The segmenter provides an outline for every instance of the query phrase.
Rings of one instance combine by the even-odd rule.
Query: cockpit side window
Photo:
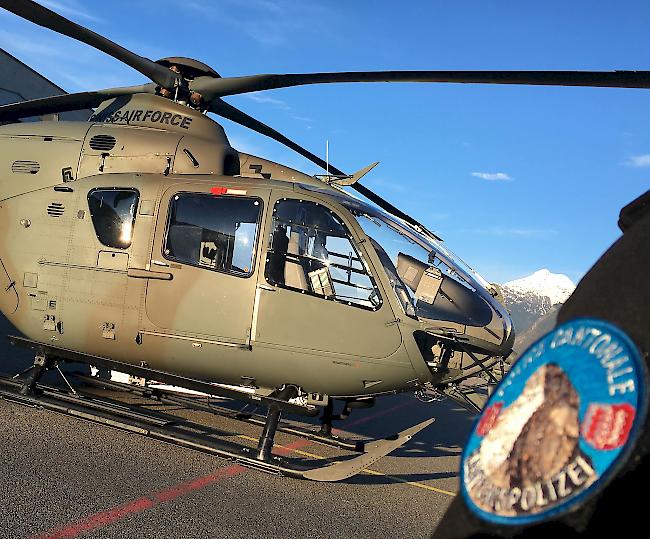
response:
[[[292,290],[359,307],[375,310],[381,306],[381,298],[375,282],[346,225],[331,209],[315,202],[291,199],[281,199],[275,204],[266,267],[266,278],[271,284]]]
[[[168,259],[203,268],[248,278],[253,272],[254,258],[262,206],[262,200],[251,197],[218,196],[202,193],[178,193],[171,199],[163,256]]]
[[[114,188],[98,188],[90,191],[88,195],[89,210],[98,240],[103,244],[112,248],[126,249],[130,247],[134,228],[139,197],[139,193],[136,189]]]

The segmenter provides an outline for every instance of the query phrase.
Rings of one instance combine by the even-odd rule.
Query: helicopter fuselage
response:
[[[19,330],[34,341],[198,379],[270,391],[288,384],[302,389],[316,403],[326,396],[365,396],[413,388],[440,378],[421,350],[437,346],[437,337],[422,345],[422,334],[430,336],[432,325],[458,335],[468,333],[465,324],[450,321],[426,322],[404,314],[376,250],[350,212],[337,201],[342,192],[309,176],[262,159],[235,152],[218,124],[196,111],[159,97],[147,95],[112,101],[99,108],[89,123],[49,122],[14,124],[0,127],[0,287],[0,309]],[[512,342],[511,330],[495,339],[496,347]],[[492,332],[504,326],[495,312]],[[311,225],[301,221],[320,214]],[[326,258],[313,256],[318,246]]]

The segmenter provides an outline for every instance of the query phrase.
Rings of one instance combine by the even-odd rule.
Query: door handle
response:
[[[273,292],[277,292],[278,290],[278,289],[272,286],[264,284],[258,284],[257,286],[259,289],[268,291]]]
[[[171,273],[161,272],[156,272],[139,268],[128,268],[127,273],[128,277],[144,279],[164,280],[169,281],[173,279],[173,275]]]

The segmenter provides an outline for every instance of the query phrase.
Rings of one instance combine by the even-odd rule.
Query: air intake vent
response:
[[[35,161],[22,160],[18,160],[13,162],[12,167],[12,172],[17,173],[31,174],[35,174],[39,172],[40,168],[40,164]]]
[[[64,211],[64,204],[62,203],[56,202],[52,202],[47,208],[47,212],[49,216],[54,217],[60,217],[63,215]]]
[[[90,140],[89,145],[91,149],[99,151],[109,151],[113,149],[116,143],[116,138],[110,135],[101,134],[93,136]]]

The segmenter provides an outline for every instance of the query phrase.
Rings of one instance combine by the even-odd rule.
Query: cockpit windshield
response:
[[[341,197],[340,201],[355,217],[359,224],[371,241],[391,282],[391,284],[407,315],[428,317],[422,308],[426,309],[428,295],[434,298],[437,292],[436,279],[441,282],[443,278],[451,279],[466,288],[476,292],[487,299],[490,295],[488,283],[461,260],[433,238],[418,231],[408,224],[399,219],[360,201]]]

